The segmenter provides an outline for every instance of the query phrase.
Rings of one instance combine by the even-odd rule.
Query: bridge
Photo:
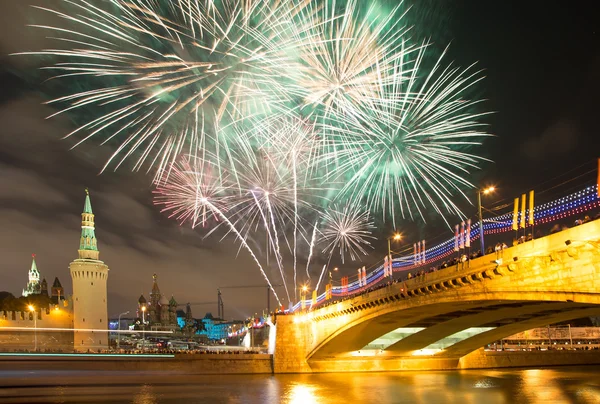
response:
[[[467,264],[449,267],[402,282],[390,283],[378,289],[308,311],[276,316],[276,340],[273,369],[277,373],[421,369],[450,369],[460,367],[461,361],[471,353],[486,345],[526,330],[555,323],[584,317],[600,315],[600,219],[585,224],[505,249],[501,257],[491,254],[472,260]]]

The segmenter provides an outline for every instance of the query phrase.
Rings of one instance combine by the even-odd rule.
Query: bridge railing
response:
[[[534,207],[534,226],[553,222],[600,207],[600,199],[598,195],[598,185],[594,185],[550,202],[539,205]],[[455,250],[455,238],[451,238],[425,250],[425,260],[418,262],[412,254],[394,258],[392,264],[393,273],[398,273],[425,268],[457,254]],[[366,283],[357,279],[346,286],[332,286],[331,294],[332,298],[357,295],[371,289],[386,279],[392,280],[385,276],[383,261],[371,271],[367,273]],[[483,230],[485,235],[503,233],[512,231],[513,213],[508,213],[484,220]],[[315,302],[310,299],[300,301],[290,308],[289,312],[294,312],[303,308],[315,308],[328,300],[325,291],[317,297]],[[470,237],[471,241],[479,240],[479,222],[475,222],[471,227]],[[529,212],[528,208],[525,212],[526,217]],[[520,217],[523,212],[518,212]]]

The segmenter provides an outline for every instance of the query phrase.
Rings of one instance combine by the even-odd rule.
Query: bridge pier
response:
[[[275,351],[273,357],[273,371],[275,374],[282,373],[309,373],[313,371],[308,364],[306,356],[310,348],[308,339],[310,337],[307,323],[298,322],[298,318],[302,315],[276,315],[277,331],[275,345]]]

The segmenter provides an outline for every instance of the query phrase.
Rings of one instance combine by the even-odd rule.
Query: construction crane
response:
[[[221,289],[239,289],[260,288],[266,288],[267,292],[267,310],[270,314],[270,295],[271,291],[269,285],[251,285],[247,286],[243,285],[238,285],[236,286],[226,286],[218,287],[217,291],[218,293],[218,308],[219,318],[224,318],[224,306],[221,291]],[[279,287],[284,286],[283,284],[277,284],[272,287]]]

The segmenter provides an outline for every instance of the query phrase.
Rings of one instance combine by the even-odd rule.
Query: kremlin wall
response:
[[[95,233],[94,218],[89,193],[87,189],[82,216],[81,235],[78,256],[69,266],[73,289],[73,296],[66,296],[58,278],[54,281],[50,296],[48,296],[47,285],[45,278],[41,282],[34,255],[29,275],[29,281],[22,295],[31,299],[31,304],[23,311],[0,310],[0,351],[12,351],[55,350],[84,352],[108,349],[107,282],[109,267],[99,259],[99,252]],[[46,304],[37,304],[45,300]]]

